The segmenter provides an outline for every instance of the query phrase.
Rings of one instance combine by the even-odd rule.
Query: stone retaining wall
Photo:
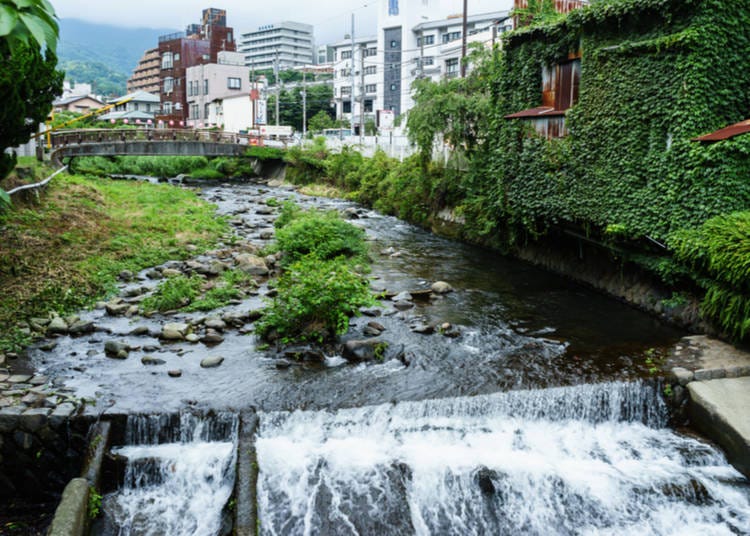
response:
[[[0,371],[0,500],[12,498],[22,499],[32,502],[41,502],[58,497],[70,479],[78,475],[85,448],[86,435],[90,419],[74,418],[78,408],[78,404],[64,395],[58,395],[44,377],[28,375],[10,375]]]

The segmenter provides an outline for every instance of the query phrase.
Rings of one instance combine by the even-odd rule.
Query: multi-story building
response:
[[[334,51],[333,46],[329,45],[321,45],[317,47],[316,52],[315,65],[324,65],[332,63],[334,58]]]
[[[430,77],[434,79],[459,75],[463,32],[462,0],[425,0],[418,2],[391,0],[380,0],[378,17],[378,50],[382,52],[383,62],[381,102],[385,110],[392,110],[396,116],[406,112],[413,106],[411,84],[419,77]],[[512,27],[508,11],[482,14],[470,14],[467,18],[467,42],[472,34],[481,34],[491,41],[496,34]],[[473,40],[485,39],[480,37]]]
[[[158,48],[153,48],[144,52],[130,79],[127,82],[127,89],[128,93],[133,93],[137,91],[143,91],[158,95],[160,92],[160,77],[159,77],[161,62]]]
[[[336,109],[336,118],[351,121],[353,111],[356,131],[364,118],[365,123],[370,119],[375,119],[375,111],[382,108],[382,100],[378,98],[382,93],[382,63],[379,59],[377,37],[369,37],[355,38],[353,44],[350,39],[333,44],[334,94],[334,101]]]
[[[244,57],[242,53],[236,52],[218,52],[216,63],[203,64],[190,67],[186,70],[185,81],[186,85],[188,112],[188,126],[221,126],[217,121],[215,114],[210,113],[211,103],[235,96],[242,95],[249,101],[250,87],[250,69],[244,65]],[[249,113],[245,126],[250,124]]]
[[[301,23],[287,21],[263,26],[256,31],[242,34],[239,50],[245,54],[245,64],[255,70],[273,69],[278,61],[278,69],[287,69],[312,64],[315,56],[314,49],[313,26]]]
[[[202,25],[198,26],[194,24],[187,27],[187,31],[160,37],[158,49],[161,64],[160,69],[160,95],[162,114],[159,118],[175,126],[186,123],[188,117],[186,71],[190,67],[217,62],[218,53],[222,51],[234,52],[236,49],[233,28],[226,26],[226,11],[211,8],[203,11]]]

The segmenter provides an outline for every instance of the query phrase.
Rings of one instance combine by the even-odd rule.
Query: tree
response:
[[[14,52],[17,46],[37,44],[42,49],[47,48],[55,53],[59,31],[53,6],[46,0],[0,0],[0,38],[8,43],[9,47]]]
[[[0,100],[3,104],[0,108],[0,150],[16,146],[27,141],[37,129],[39,123],[46,119],[53,101],[62,91],[64,73],[56,70],[57,58],[49,47],[43,54],[37,43],[16,43],[12,51],[8,39],[0,39],[0,54],[4,67],[0,71]],[[6,177],[15,164],[15,157],[2,153],[0,160],[0,178]]]
[[[564,16],[557,11],[554,0],[528,0],[528,5],[524,8],[513,8],[512,15],[518,18],[518,22],[519,26],[533,26],[551,23],[560,19]]]
[[[325,129],[332,128],[334,127],[334,122],[329,113],[325,110],[321,110],[311,118],[308,123],[308,130],[311,132],[319,132]]]

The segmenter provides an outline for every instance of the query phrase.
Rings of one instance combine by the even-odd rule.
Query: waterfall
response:
[[[236,414],[224,413],[208,416],[200,416],[185,412],[178,415],[132,415],[128,417],[126,432],[126,445],[112,451],[128,459],[122,489],[104,499],[103,504],[105,513],[120,536],[175,535],[215,536],[222,531],[222,512],[233,490],[238,420]]]
[[[466,398],[401,403],[328,412],[262,413],[257,446],[260,471],[258,493],[262,534],[461,534],[555,535],[604,534],[740,534],[750,526],[750,495],[748,482],[727,463],[721,453],[698,440],[677,434],[666,427],[667,412],[655,384],[633,383],[612,383],[542,390],[510,392]]]

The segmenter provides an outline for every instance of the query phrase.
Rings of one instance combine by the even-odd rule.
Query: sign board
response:
[[[392,130],[394,126],[395,116],[394,112],[391,110],[378,110],[377,117],[378,115],[378,127],[382,130],[388,131]]]
[[[293,130],[291,126],[283,126],[265,125],[260,126],[260,131],[262,136],[273,136],[288,137],[292,135]]]
[[[258,100],[254,101],[255,105],[255,118],[254,125],[265,125],[267,122],[267,100]]]

